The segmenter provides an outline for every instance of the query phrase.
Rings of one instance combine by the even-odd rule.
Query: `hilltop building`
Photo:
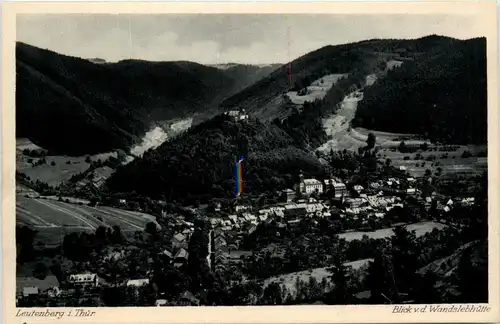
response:
[[[240,109],[242,110],[232,110],[225,113],[225,115],[229,116],[231,118],[235,121],[241,121],[246,120],[248,119],[248,115],[246,114],[245,109]]]

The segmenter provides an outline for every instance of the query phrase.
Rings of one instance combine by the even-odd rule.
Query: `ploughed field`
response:
[[[86,231],[93,232],[100,226],[104,226],[109,227],[117,225],[124,232],[129,232],[142,231],[148,222],[156,222],[156,218],[148,214],[104,206],[94,207],[86,205],[71,204],[51,199],[35,198],[29,198],[19,195],[16,197],[16,224],[28,226],[38,231],[35,239],[45,245],[58,245],[66,233]]]

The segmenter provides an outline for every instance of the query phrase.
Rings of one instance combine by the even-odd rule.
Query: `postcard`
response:
[[[496,2],[425,2],[239,3],[102,3],[5,3],[2,14],[2,214],[3,318],[6,323],[294,323],[499,322],[499,223],[498,78]]]

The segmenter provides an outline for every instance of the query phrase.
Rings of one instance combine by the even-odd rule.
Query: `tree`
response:
[[[282,305],[283,303],[282,292],[281,285],[278,283],[272,282],[274,283],[272,283],[265,287],[262,299],[263,304],[268,305]]]
[[[155,223],[153,222],[148,222],[145,227],[145,232],[151,235],[156,235],[157,233],[157,227]]]
[[[457,273],[458,289],[461,294],[459,302],[466,303],[484,303],[488,301],[488,277],[487,254],[487,243],[484,241],[463,253],[458,264]]]
[[[91,163],[92,161],[90,156],[86,156],[85,161],[87,163]]]
[[[331,281],[334,287],[330,293],[328,297],[328,301],[336,305],[347,305],[352,303],[353,299],[353,289],[348,267],[347,268],[344,264],[345,259],[343,255],[339,254],[334,257],[334,262],[333,267],[329,269],[332,272]]]
[[[418,265],[417,261],[420,254],[417,246],[415,233],[409,231],[403,226],[398,226],[393,229],[394,234],[391,238],[392,248],[391,250],[392,260],[394,267],[394,273],[399,293],[400,292],[407,293],[411,293],[411,290],[415,288],[414,284],[416,279],[416,272],[418,268]]]
[[[37,232],[38,231],[33,230],[26,226],[16,226],[16,247],[18,255],[16,261],[21,264],[25,262],[30,261],[34,258],[34,249],[33,245]]]
[[[404,141],[401,141],[399,145],[398,150],[402,153],[406,153],[407,149],[406,145]]]
[[[55,166],[56,165],[55,161],[52,161],[51,164],[51,166]]]
[[[373,133],[369,133],[366,141],[368,148],[369,149],[373,149],[375,147],[376,141],[376,137]]]
[[[436,284],[439,277],[436,273],[428,270],[425,274],[419,276],[415,284],[415,290],[414,297],[415,303],[424,304],[430,304],[442,302],[441,294],[440,290],[436,288]]]
[[[33,270],[33,277],[34,277],[38,279],[43,280],[47,277],[48,272],[48,268],[47,267],[44,263],[40,262],[38,262]]]
[[[390,166],[392,162],[393,161],[389,158],[387,158],[385,162],[386,167],[390,167]]]
[[[428,177],[432,175],[432,173],[430,169],[426,169],[425,172],[425,176]]]
[[[111,241],[114,244],[119,244],[123,243],[124,239],[124,237],[119,226],[118,225],[114,225],[112,228]]]
[[[394,276],[394,273],[391,260],[384,250],[377,250],[373,261],[370,263],[366,280],[367,287],[369,288],[371,294],[370,303],[375,304],[385,304],[397,301],[397,288]]]

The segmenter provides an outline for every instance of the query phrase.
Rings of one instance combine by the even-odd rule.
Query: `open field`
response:
[[[306,101],[311,102],[315,101],[317,99],[323,99],[327,93],[338,80],[342,78],[347,76],[349,74],[329,74],[331,75],[326,75],[319,79],[312,82],[310,86],[307,87],[307,94],[300,96],[297,93],[297,91],[292,91],[285,93],[290,99],[293,104],[299,105],[303,105]]]
[[[347,241],[358,240],[362,240],[363,236],[365,235],[372,239],[380,239],[390,237],[393,235],[393,228],[385,228],[387,229],[382,229],[371,232],[350,232],[339,234],[339,238],[347,239]],[[417,237],[422,236],[436,228],[439,230],[446,228],[447,226],[443,224],[435,222],[430,221],[428,222],[424,222],[406,225],[406,229],[409,231],[415,231],[415,234]]]
[[[322,267],[303,271],[290,273],[272,277],[269,278],[264,281],[264,286],[267,286],[272,283],[279,283],[282,287],[285,286],[292,296],[296,294],[296,280],[298,279],[303,282],[307,283],[310,277],[314,277],[319,283],[325,278],[330,281],[331,272],[327,270],[331,267]],[[350,267],[354,270],[358,270],[365,266],[367,266],[372,259],[364,259],[345,263],[344,266]]]
[[[443,177],[454,175],[478,175],[487,170],[487,158],[474,156],[470,157],[461,157],[465,149],[475,155],[480,151],[485,149],[487,146],[477,146],[470,145],[466,146],[460,146],[457,150],[452,152],[432,151],[419,152],[423,159],[415,160],[416,153],[403,153],[385,148],[379,151],[380,156],[379,158],[383,160],[390,159],[392,165],[397,167],[404,166],[411,175],[417,177],[422,177],[427,169],[431,170],[432,174],[436,173],[438,168],[441,168]],[[434,155],[436,160],[430,161],[426,159],[432,159]],[[449,154],[446,158],[442,155]],[[405,157],[410,157],[406,161]]]
[[[70,179],[73,175],[84,172],[90,167],[89,163],[85,162],[87,156],[72,157],[68,156],[45,156],[46,163],[35,166],[32,163],[36,162],[40,158],[34,158],[24,154],[23,150],[27,149],[32,150],[40,149],[40,148],[27,139],[23,138],[20,139],[16,139],[16,170],[28,176],[31,180],[35,181],[38,180],[52,186],[56,186]],[[103,153],[100,154],[89,156],[92,161],[105,160],[112,156],[116,157],[117,153]]]
[[[156,218],[148,214],[109,207],[92,207],[84,205],[71,204],[50,199],[34,198],[28,198],[21,196],[17,196],[16,207],[16,223],[19,225],[26,225],[38,231],[37,240],[49,245],[58,243],[65,234],[72,232],[88,231],[93,233],[100,226],[119,226],[121,230],[125,232],[129,231],[134,232],[143,230],[148,222],[156,222]]]

